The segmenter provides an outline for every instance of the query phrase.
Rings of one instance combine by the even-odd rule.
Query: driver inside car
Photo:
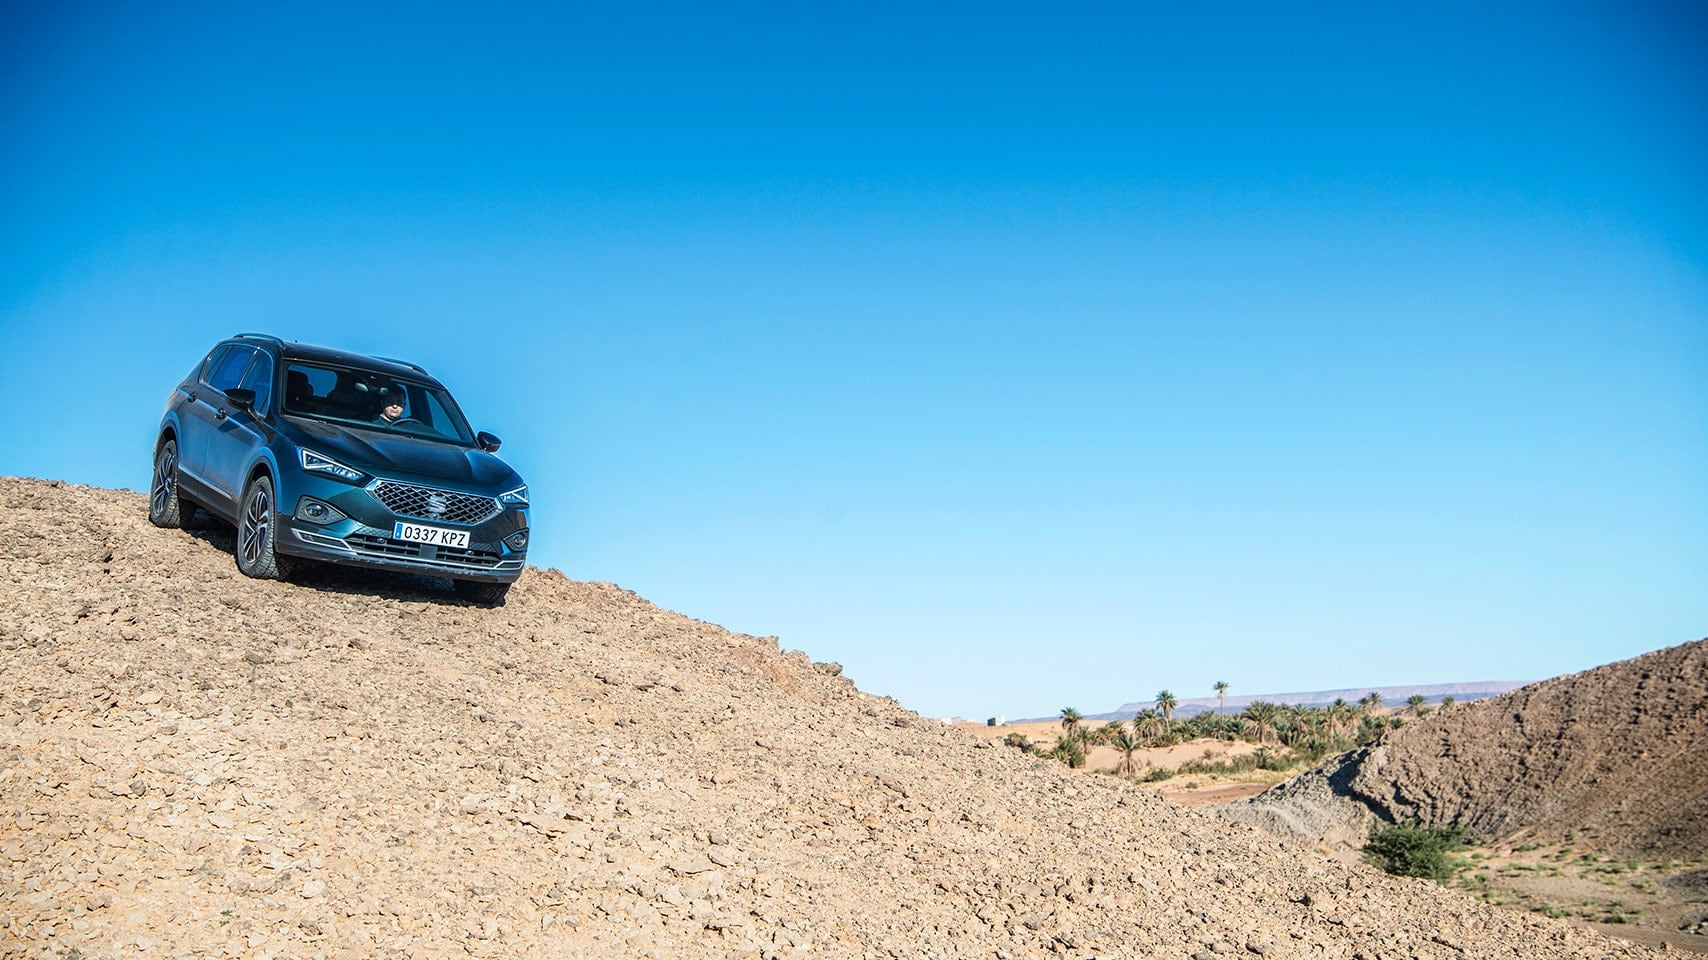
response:
[[[401,390],[388,390],[380,402],[379,422],[388,425],[395,424],[404,419],[404,398]]]

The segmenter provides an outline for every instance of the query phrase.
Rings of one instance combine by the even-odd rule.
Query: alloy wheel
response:
[[[151,506],[155,517],[165,516],[170,509],[176,485],[176,449],[168,443],[162,449],[156,460],[153,484],[151,491]]]
[[[253,489],[246,503],[241,525],[239,547],[246,565],[253,567],[261,560],[271,522],[270,499],[266,490],[258,485]]]

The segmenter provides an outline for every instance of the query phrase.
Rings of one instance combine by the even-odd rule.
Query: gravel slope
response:
[[[1419,821],[1432,826],[1460,825],[1475,835],[1499,841],[1572,842],[1582,848],[1647,859],[1708,860],[1708,641],[1698,641],[1532,685],[1490,700],[1456,705],[1405,725],[1371,747],[1341,757],[1252,799],[1232,814],[1295,836],[1354,842],[1362,838],[1369,823]]]
[[[0,957],[1013,957],[1522,958],[1646,956],[1646,951],[1544,919],[1500,912],[1439,888],[1321,859],[1305,846],[1174,806],[1147,791],[982,744],[856,689],[836,667],[666,611],[618,588],[530,569],[502,609],[460,606],[435,582],[323,572],[297,584],[251,582],[236,575],[226,531],[155,531],[137,494],[0,478],[0,676]]]

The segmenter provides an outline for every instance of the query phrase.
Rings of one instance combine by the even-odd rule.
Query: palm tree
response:
[[[1097,732],[1086,726],[1078,726],[1068,736],[1078,744],[1082,751],[1087,752],[1098,743]]]
[[[1345,736],[1353,710],[1353,706],[1343,698],[1336,698],[1327,709],[1330,725],[1330,733],[1331,739],[1338,739]]]
[[[1139,711],[1132,720],[1132,724],[1135,735],[1148,744],[1153,743],[1165,730],[1165,722],[1157,711],[1153,709],[1147,708]]]
[[[1456,702],[1456,698],[1452,695],[1445,695],[1442,700],[1441,707],[1444,709],[1452,705]]]
[[[1085,752],[1081,740],[1071,734],[1064,734],[1059,738],[1050,754],[1052,758],[1065,762],[1070,768],[1077,769],[1083,767],[1086,761]]]
[[[1364,715],[1360,721],[1357,734],[1358,740],[1362,742],[1367,742],[1375,739],[1381,735],[1384,730],[1391,726],[1393,718],[1382,716]]]
[[[1408,699],[1407,703],[1414,716],[1422,716],[1423,712],[1423,707],[1426,701],[1425,695],[1419,694],[1413,694]]]
[[[1125,729],[1124,725],[1119,721],[1112,720],[1097,728],[1091,735],[1091,742],[1100,745],[1107,745],[1113,743],[1116,736]]]
[[[1230,741],[1240,739],[1243,735],[1248,722],[1238,714],[1226,719],[1223,724],[1227,736]]]
[[[1267,701],[1257,700],[1247,705],[1243,713],[1248,722],[1257,729],[1260,745],[1266,742],[1266,733],[1275,723],[1282,709],[1276,705]]]
[[[1216,695],[1218,703],[1218,718],[1225,716],[1225,700],[1227,692],[1231,687],[1226,681],[1216,681],[1213,685],[1213,689]]]
[[[1075,708],[1067,707],[1062,709],[1060,716],[1061,725],[1065,733],[1071,734],[1077,729],[1083,718]]]
[[[1296,732],[1303,734],[1309,734],[1317,721],[1316,709],[1298,702],[1288,707],[1284,708],[1285,714]]]
[[[1142,746],[1140,739],[1124,727],[1117,730],[1110,739],[1110,745],[1120,753],[1121,759],[1117,767],[1117,773],[1124,776],[1130,776],[1136,773],[1137,766],[1134,759],[1135,755]]]
[[[1171,691],[1165,689],[1158,692],[1156,699],[1157,708],[1161,713],[1165,722],[1172,720],[1172,714],[1178,703],[1176,698]]]
[[[1372,714],[1382,706],[1382,697],[1377,691],[1372,691],[1359,700],[1359,704],[1367,714]]]

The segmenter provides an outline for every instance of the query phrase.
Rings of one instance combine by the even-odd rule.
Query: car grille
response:
[[[501,555],[493,551],[444,547],[425,547],[420,544],[393,540],[380,536],[364,534],[355,534],[343,539],[356,552],[372,556],[389,557],[412,561],[419,560],[475,568],[497,568],[502,562]]]
[[[428,520],[467,524],[478,524],[499,513],[501,508],[495,498],[433,488],[388,480],[378,480],[370,488],[373,495],[394,514]]]

